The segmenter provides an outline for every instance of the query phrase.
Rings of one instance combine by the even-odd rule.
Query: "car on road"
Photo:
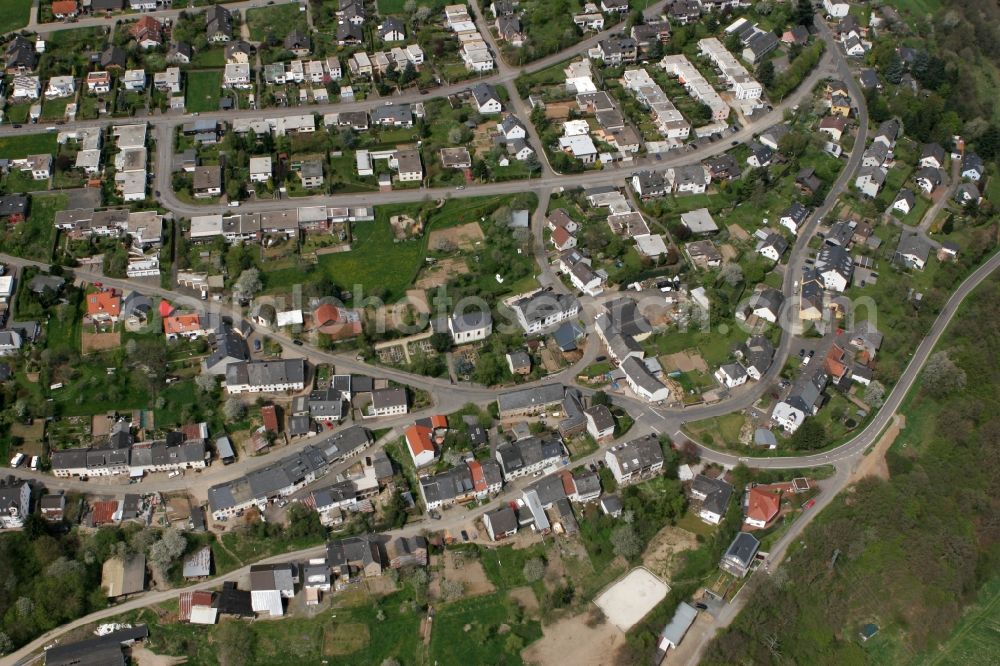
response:
[[[292,341],[294,345],[299,346],[303,346],[304,343],[300,340],[296,340],[298,339]]]
[[[816,504],[816,500],[815,499],[811,499],[803,505],[803,510],[807,510],[811,508]]]
[[[739,141],[734,140],[734,141],[731,142],[731,146],[735,146],[739,145]]]
[[[597,363],[603,362],[607,360],[607,357],[603,355],[600,355],[595,358],[595,362],[599,362]]]
[[[460,533],[463,540],[467,542],[469,540],[469,536],[467,531],[463,529]]]
[[[22,128],[22,125],[20,124],[15,124],[14,123],[13,128],[17,129]]]
[[[460,191],[465,189],[465,186],[464,185],[456,187],[456,190]]]
[[[161,194],[159,190],[155,190],[155,196],[157,197],[161,196]]]

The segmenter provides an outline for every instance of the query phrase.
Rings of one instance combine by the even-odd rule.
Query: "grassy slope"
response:
[[[995,532],[986,517],[997,512],[996,501],[972,502],[972,496],[994,497],[997,469],[996,398],[999,381],[991,369],[1000,349],[1000,338],[981,333],[991,329],[1000,303],[1000,279],[995,278],[982,285],[965,304],[940,345],[967,375],[966,388],[944,396],[929,394],[923,386],[909,396],[900,412],[916,417],[901,434],[887,457],[891,481],[866,480],[836,500],[802,536],[803,547],[795,549],[782,567],[782,584],[762,580],[747,608],[728,631],[712,644],[703,664],[728,663],[738,653],[754,663],[776,663],[761,637],[772,636],[782,648],[782,658],[797,663],[911,663],[919,652],[941,656],[933,647],[954,636],[942,649],[960,663],[964,654],[976,655],[979,642],[995,644],[995,607],[990,599],[996,597]],[[972,601],[974,590],[987,582],[980,607],[955,629],[964,605]],[[856,638],[860,625],[873,621],[881,627],[880,634],[863,645]],[[835,566],[830,567],[832,552],[840,551]],[[982,415],[974,420],[968,415],[978,411]]]

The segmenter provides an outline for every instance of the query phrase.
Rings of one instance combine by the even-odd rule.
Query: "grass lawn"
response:
[[[355,285],[360,285],[365,296],[377,293],[388,303],[401,299],[413,282],[426,257],[429,231],[463,224],[488,214],[511,200],[512,195],[450,200],[441,208],[433,211],[424,233],[420,238],[396,242],[389,221],[392,216],[401,214],[416,215],[422,204],[401,204],[376,207],[376,220],[354,224],[352,251],[319,256],[318,265],[341,289],[353,291]],[[269,291],[286,290],[303,279],[300,266],[266,272],[266,284]]]
[[[917,196],[915,205],[908,215],[903,216],[901,220],[904,224],[915,227],[919,225],[924,216],[931,206],[931,202],[922,196]],[[898,216],[899,212],[894,213]]]
[[[19,159],[34,154],[57,153],[56,133],[50,133],[42,133],[22,135],[0,137],[0,154],[9,159]]]
[[[15,193],[38,192],[49,190],[49,180],[36,180],[31,176],[29,172],[23,172],[18,169],[12,169],[3,179],[3,190],[8,193]]]
[[[128,370],[121,368],[109,375],[106,368],[114,366],[108,358],[93,358],[74,367],[75,377],[64,384],[63,388],[52,392],[50,396],[63,415],[72,416],[83,416],[96,414],[111,410],[128,410],[145,408],[148,403],[148,393],[141,386],[136,376]],[[80,336],[80,325],[77,320],[69,330],[75,335]],[[79,349],[79,338],[75,342]]]
[[[717,528],[708,524],[701,520],[695,512],[689,509],[684,514],[677,522],[676,526],[689,532],[697,536],[706,537],[713,533]]]
[[[188,405],[194,405],[199,399],[196,386],[193,380],[187,380],[174,383],[166,388],[161,394],[166,400],[165,406],[161,409],[155,409],[156,424],[160,427],[172,425],[181,425],[181,410]]]
[[[729,360],[731,355],[729,350],[745,340],[748,335],[734,325],[729,325],[725,332],[692,330],[682,331],[672,330],[652,336],[643,344],[648,353],[654,353],[658,355],[670,354],[694,348],[703,358],[708,366],[710,371]]]
[[[242,531],[226,532],[222,537],[223,544],[235,557],[245,563],[256,561],[270,556],[302,549],[318,545],[322,541],[309,537],[305,537],[293,539],[276,540],[265,537],[259,538]]]
[[[45,100],[43,103],[41,120],[45,121],[60,120],[65,118],[66,114],[66,109],[69,104],[74,101],[75,98],[67,97],[51,100]]]
[[[224,67],[225,63],[225,50],[222,48],[208,48],[197,53],[193,56],[191,64],[195,67],[206,68]]]
[[[693,438],[710,446],[717,446],[721,445],[730,448],[737,446],[739,441],[739,434],[745,422],[745,417],[739,413],[733,413],[719,417],[685,424],[685,428],[690,432]]]
[[[264,42],[270,32],[281,40],[296,27],[306,33],[307,29],[305,13],[300,11],[298,2],[289,4],[277,5],[251,9],[246,12],[246,18],[249,28],[251,41]]]
[[[28,24],[31,8],[33,0],[5,0],[4,5],[4,10],[0,15],[0,33],[6,33],[20,29],[24,27]]]
[[[398,14],[403,13],[404,10],[405,0],[377,0],[377,6],[379,14],[385,15],[388,14]]]
[[[354,228],[354,243],[350,252],[324,255],[319,258],[319,267],[343,289],[352,290],[355,285],[361,285],[365,295],[373,294],[375,290],[384,289],[386,302],[398,300],[412,283],[421,265],[426,249],[426,237],[396,243],[389,222],[390,216],[402,213],[412,212],[412,207],[406,204],[378,208],[375,221],[358,223]],[[300,280],[301,268],[296,267],[267,273],[268,288],[285,288]]]
[[[900,10],[908,13],[914,16],[918,16],[922,17],[941,8],[941,2],[938,0],[899,0],[893,4]]]
[[[54,217],[57,211],[65,209],[69,203],[66,195],[57,194],[49,196],[38,196],[32,197],[29,217],[23,222],[14,226],[7,225],[0,233],[0,249],[7,253],[22,257],[46,262],[50,261],[56,232],[54,226]]]
[[[490,580],[500,591],[528,584],[523,575],[523,567],[527,560],[538,557],[545,558],[545,545],[541,542],[528,548],[516,549],[511,546],[506,546],[493,549],[480,549],[480,561]]]
[[[501,592],[491,595],[464,600],[440,606],[435,614],[430,649],[433,663],[442,665],[453,664],[457,665],[495,663],[521,664],[520,649],[542,637],[541,624],[534,620],[520,624],[513,622],[511,605]],[[502,624],[509,624],[510,632],[505,634],[497,631]]]
[[[186,104],[188,113],[207,111],[213,111],[218,109],[223,75],[221,71],[214,70],[189,71],[187,77]]]

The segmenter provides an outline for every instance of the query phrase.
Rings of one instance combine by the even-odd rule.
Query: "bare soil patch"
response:
[[[670,526],[666,526],[657,533],[651,541],[643,556],[643,564],[658,576],[666,580],[670,579],[682,563],[682,558],[677,556],[682,552],[696,548],[697,542],[695,535],[681,528]]]
[[[138,666],[173,666],[179,664],[183,664],[187,662],[187,657],[178,657],[174,656],[158,655],[143,646],[135,645],[131,650],[132,661]]]
[[[419,289],[432,289],[444,285],[454,277],[468,273],[469,270],[464,258],[449,258],[447,259],[442,259],[422,270],[420,276],[415,283],[415,287]]]
[[[589,615],[585,613],[564,619],[543,627],[543,637],[522,652],[522,658],[527,663],[542,666],[561,666],[565,664],[573,664],[579,666],[605,666],[616,663],[616,655],[625,641],[624,634],[609,622],[602,622],[590,627]]]
[[[30,425],[21,423],[16,421],[11,423],[10,432],[11,436],[20,438],[22,442],[19,452],[23,453],[27,456],[38,455],[43,455],[43,443],[46,423],[45,419],[39,418],[34,420]]]
[[[406,297],[409,302],[417,312],[428,314],[431,312],[426,293],[423,289],[411,289],[406,291]]]
[[[443,558],[444,562],[444,579],[462,583],[465,588],[465,596],[476,596],[494,592],[495,588],[488,578],[482,565],[477,558],[464,555],[461,551],[445,551]]]
[[[901,414],[896,414],[891,424],[875,445],[874,449],[863,458],[854,473],[852,482],[856,482],[866,477],[871,476],[887,480],[891,477],[885,457],[887,452],[905,425],[905,416]]]
[[[724,260],[728,262],[734,261],[738,256],[738,251],[731,245],[727,243],[721,246],[720,251],[722,255]]]
[[[114,349],[120,346],[121,337],[119,332],[98,333],[94,333],[83,331],[81,337],[81,349],[83,354]]]
[[[747,231],[737,224],[729,224],[727,228],[731,236],[737,240],[744,241],[750,240],[750,236]]]
[[[526,586],[509,590],[507,596],[515,601],[523,607],[527,612],[537,611],[539,607],[537,598],[532,588]]]
[[[411,217],[403,215],[391,216],[389,221],[393,231],[394,236],[396,240],[405,240],[411,237],[418,236],[422,230],[422,226],[415,220]]]
[[[576,104],[575,101],[568,101],[564,102],[553,102],[545,104],[545,118],[563,120],[569,118],[570,112],[576,108]]]
[[[698,353],[689,351],[684,351],[660,357],[666,371],[675,370],[682,372],[692,372],[697,371],[704,372],[708,372],[708,367],[705,361]]]
[[[449,228],[432,231],[429,238],[429,249],[437,251],[449,251],[453,249],[469,250],[474,248],[475,243],[484,240],[484,235],[477,221]]]

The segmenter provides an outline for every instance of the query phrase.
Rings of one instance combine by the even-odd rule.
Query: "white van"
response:
[[[36,472],[39,468],[40,459],[38,455],[32,457],[30,463],[30,469]]]
[[[183,471],[179,470],[174,470],[168,474],[168,479],[172,479],[178,477],[183,476]]]
[[[10,464],[11,468],[17,468],[23,463],[25,459],[25,455],[22,453],[18,453],[11,459]]]

